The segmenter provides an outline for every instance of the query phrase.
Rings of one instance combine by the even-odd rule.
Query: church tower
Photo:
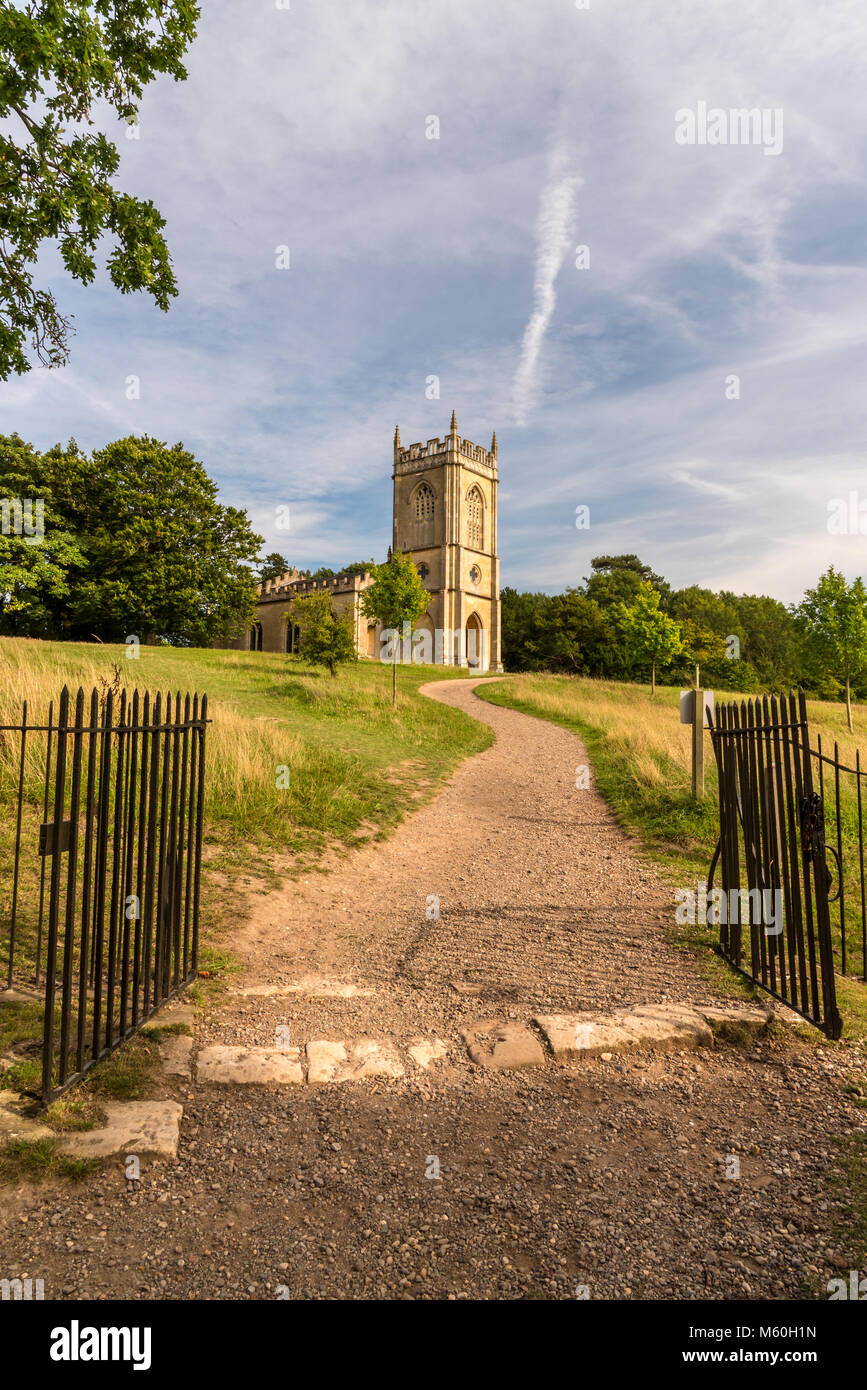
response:
[[[429,632],[435,661],[450,665],[464,665],[474,669],[501,669],[499,566],[497,550],[497,505],[498,471],[496,433],[488,450],[459,436],[454,410],[446,439],[434,438],[402,448],[398,428],[394,437],[393,548],[411,553],[432,601],[415,629]]]

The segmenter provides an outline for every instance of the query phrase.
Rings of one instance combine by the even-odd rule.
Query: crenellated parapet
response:
[[[292,571],[290,575],[268,580],[258,586],[258,591],[261,601],[277,600],[324,590],[334,593],[348,593],[369,587],[372,582],[372,577],[369,572],[339,575],[320,579],[308,579],[297,575],[297,571]]]
[[[443,439],[435,437],[423,442],[415,442],[406,447],[401,446],[399,428],[395,428],[394,445],[394,475],[416,471],[420,462],[432,467],[445,462],[448,458],[465,460],[493,476],[497,469],[497,440],[494,432],[490,450],[458,435],[456,419],[453,411],[450,433]]]

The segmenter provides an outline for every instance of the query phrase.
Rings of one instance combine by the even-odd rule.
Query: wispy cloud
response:
[[[548,182],[542,192],[536,228],[537,253],[533,292],[533,310],[524,332],[520,359],[514,380],[513,407],[515,420],[518,425],[526,425],[537,394],[540,352],[557,303],[555,285],[571,240],[576,192],[583,182],[579,176],[562,172],[568,156],[558,150],[552,158]]]
[[[71,368],[0,385],[0,433],[16,430],[42,448],[73,435],[88,450],[129,431],[186,443],[218,481],[224,501],[249,507],[270,548],[313,566],[383,555],[391,537],[391,438],[396,421],[406,442],[444,434],[454,405],[462,432],[484,444],[497,429],[502,484],[499,537],[502,583],[532,589],[578,583],[596,554],[634,551],[673,583],[762,588],[794,601],[832,559],[863,569],[863,539],[827,533],[827,499],[864,487],[863,379],[867,371],[866,106],[861,97],[862,12],[854,0],[795,6],[786,0],[690,6],[631,0],[590,9],[513,0],[362,0],[344,6],[209,0],[184,84],[161,80],[144,95],[140,140],[120,139],[121,183],[162,211],[182,293],[165,316],[137,296],[119,296],[103,278],[83,289],[46,253],[39,276],[77,321]],[[725,107],[784,107],[787,144],[778,160],[746,147],[680,147],[674,140],[674,111],[702,98]],[[591,268],[573,270],[575,244],[591,246]],[[276,507],[292,503],[292,531],[275,528]],[[291,270],[275,269],[275,247],[291,246]],[[590,530],[575,529],[577,505],[591,507]],[[441,139],[425,139],[428,114],[440,116]],[[140,399],[126,399],[127,376],[140,378]],[[725,394],[731,373],[741,379],[738,399]],[[440,398],[425,393],[430,376],[440,378]]]

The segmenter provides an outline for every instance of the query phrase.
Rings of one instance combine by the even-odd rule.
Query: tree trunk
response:
[[[652,662],[652,687],[651,689],[652,697],[655,696],[655,658]]]
[[[847,674],[846,683],[846,696],[847,718],[849,732],[853,732],[850,684],[850,679]]]

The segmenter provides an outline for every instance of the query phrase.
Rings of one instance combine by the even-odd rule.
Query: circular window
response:
[[[478,566],[474,565],[470,571],[470,578],[473,583],[474,584],[478,585],[482,577],[481,572]]]

